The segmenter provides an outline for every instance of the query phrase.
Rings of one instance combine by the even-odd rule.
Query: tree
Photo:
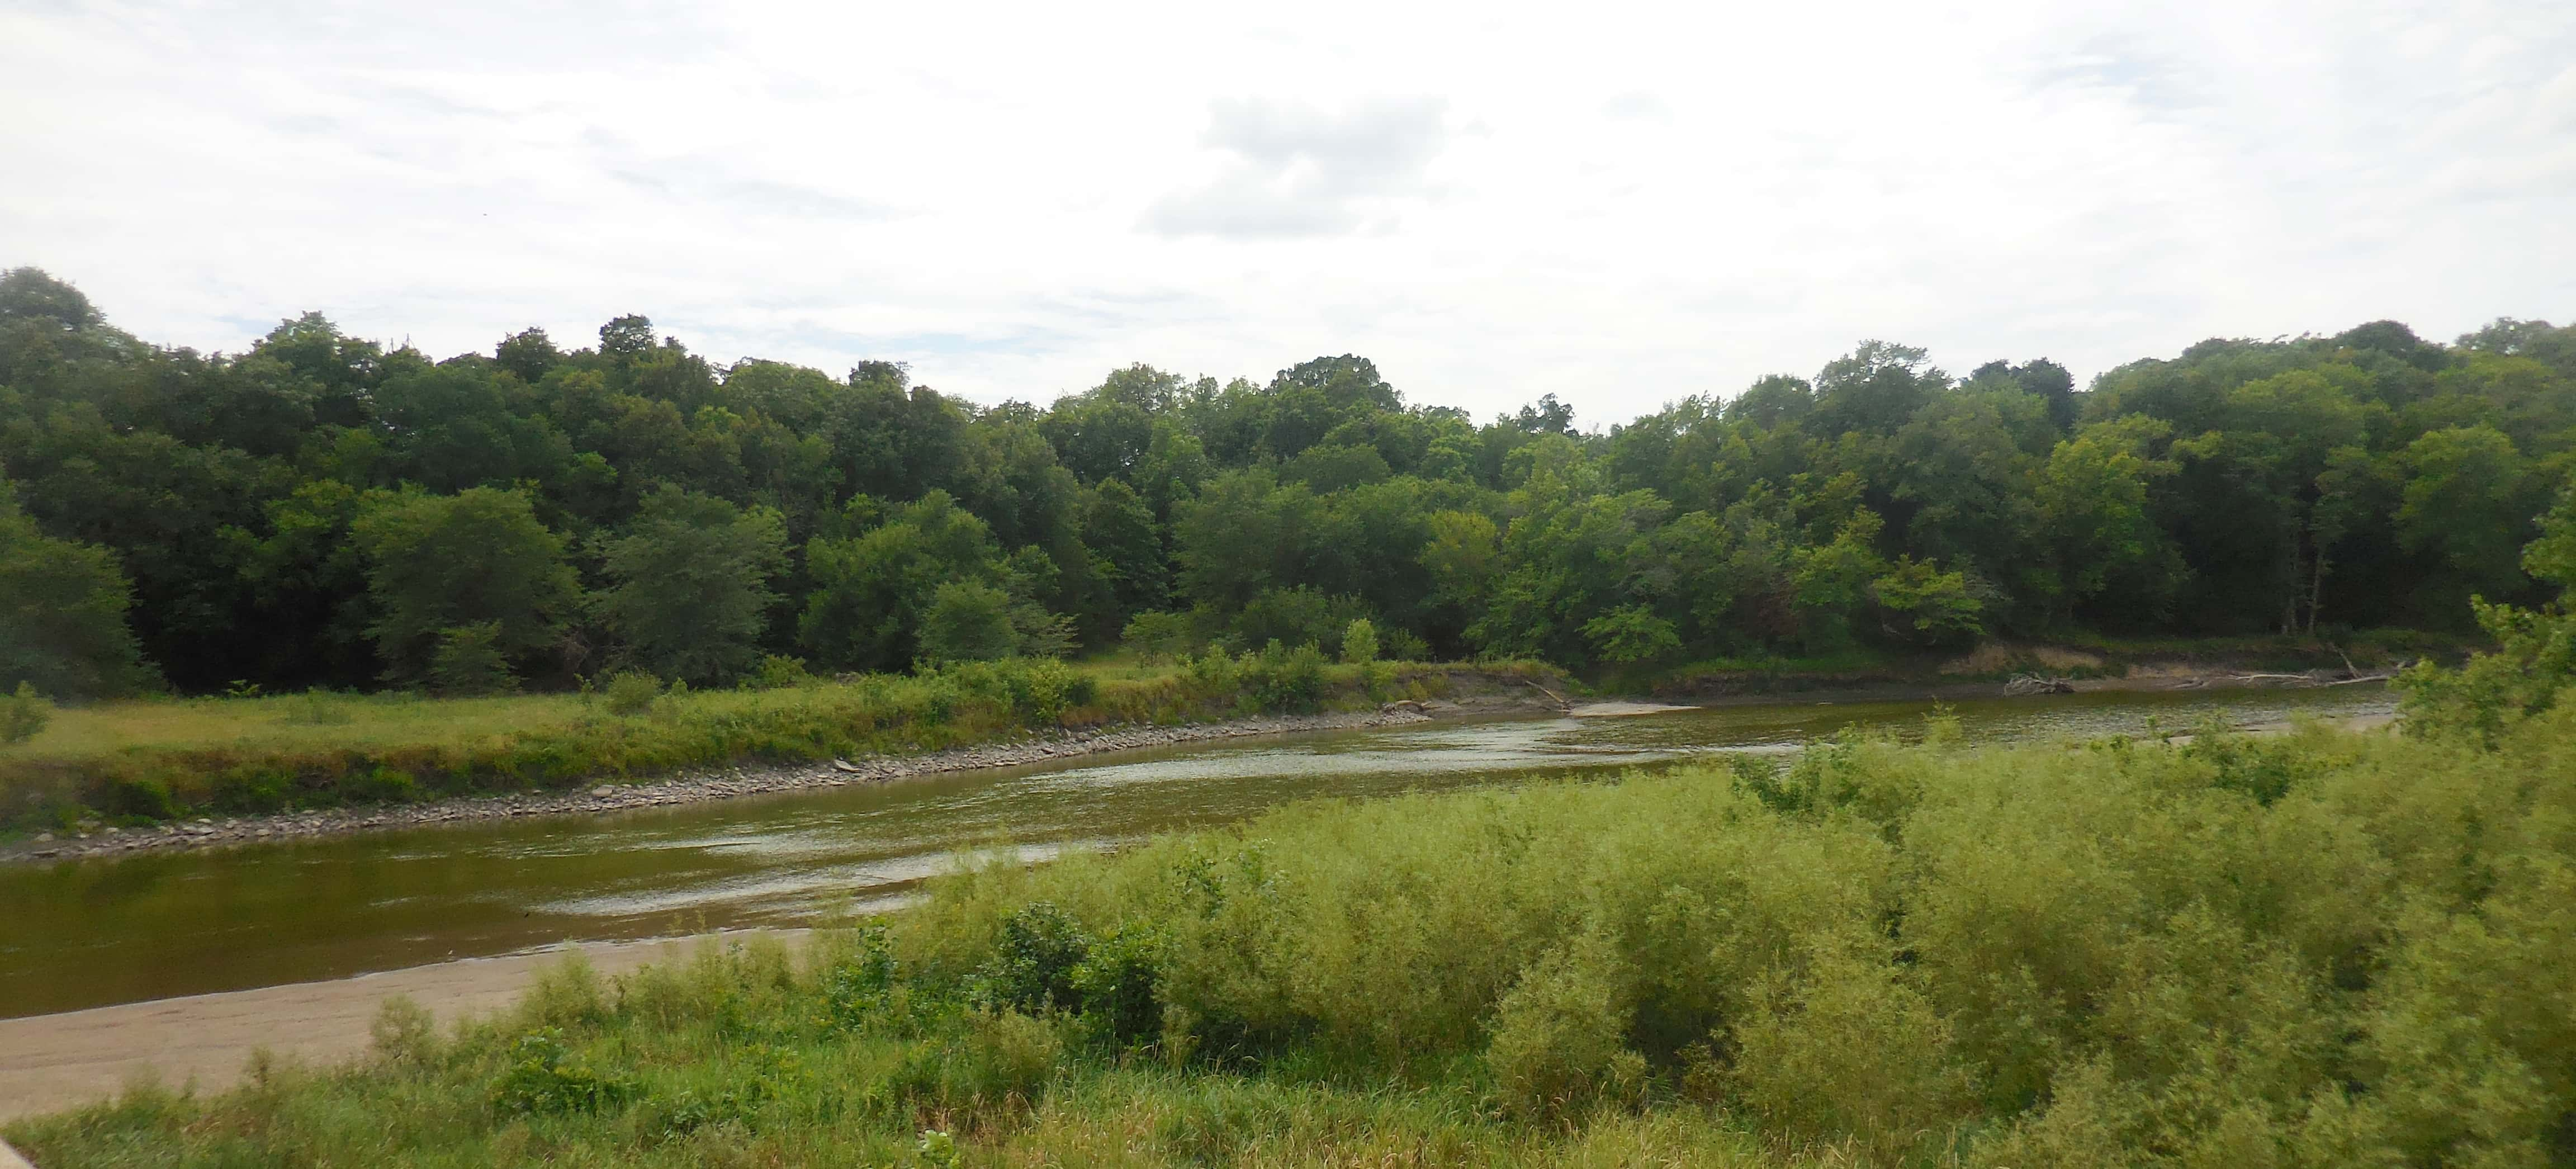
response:
[[[2150,513],[2148,491],[2151,480],[2172,474],[2172,463],[2149,457],[2152,445],[2168,436],[2171,427],[2159,420],[2134,415],[2116,421],[2094,424],[2055,446],[2046,462],[2032,472],[2032,491],[2057,578],[2053,598],[2059,622],[2071,622],[2078,607],[2114,588],[2151,612],[2169,597],[2175,568],[2167,538]]]
[[[1870,596],[1885,612],[1908,627],[1900,636],[1932,645],[1972,641],[1985,631],[1981,618],[1983,605],[1961,571],[1942,572],[1932,563],[1901,556],[1889,569],[1870,584]]]
[[[1020,640],[1011,620],[1011,598],[1001,589],[973,582],[954,582],[938,585],[924,616],[919,636],[920,657],[935,663],[993,660],[1013,656]]]
[[[411,491],[371,495],[352,527],[352,537],[367,556],[369,594],[378,614],[370,628],[390,682],[424,681],[442,644],[482,636],[461,631],[489,623],[491,647],[517,668],[524,668],[542,651],[556,646],[565,622],[577,611],[581,594],[561,537],[538,520],[531,498],[519,490],[476,488],[446,497]]]
[[[2508,436],[2488,426],[2437,429],[2414,440],[2396,457],[2403,476],[2402,505],[2394,519],[2400,544],[2409,551],[2438,554],[2469,589],[2499,599],[2522,593],[2527,584],[2515,555],[2529,538],[2534,501],[2525,488],[2523,461]]]
[[[1584,624],[1583,631],[1599,656],[1612,662],[1633,663],[1667,656],[1681,648],[1681,641],[1673,624],[1640,605],[1629,605],[1616,608]]]
[[[788,566],[786,538],[782,516],[768,508],[743,509],[729,502],[667,485],[648,498],[625,534],[605,545],[604,566],[612,587],[601,596],[600,613],[607,628],[624,639],[637,664],[657,675],[703,684],[732,680],[757,665],[768,612],[777,599],[770,582]]]
[[[1003,577],[1003,558],[988,524],[959,507],[945,492],[933,491],[918,501],[892,510],[885,521],[848,536],[819,536],[807,545],[807,572],[814,582],[799,623],[799,637],[819,664],[835,669],[901,670],[919,656],[921,620],[942,584],[969,583],[998,586]],[[853,502],[852,511],[873,510],[863,496]]]
[[[6,477],[0,477],[0,691],[24,685],[56,697],[89,698],[127,695],[150,686],[152,677],[125,622],[131,597],[125,578],[105,549],[43,536],[19,505]]]

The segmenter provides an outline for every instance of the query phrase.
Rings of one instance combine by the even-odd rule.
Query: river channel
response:
[[[1927,702],[1878,701],[1720,706],[1623,717],[1518,719],[1264,737],[1078,758],[1045,766],[987,770],[585,817],[541,818],[0,868],[0,1018],[333,977],[578,941],[647,937],[725,928],[810,924],[843,913],[897,905],[968,851],[1008,845],[1033,858],[1138,839],[1160,831],[1237,821],[1286,801],[1314,797],[1366,798],[1566,776],[1601,777],[1714,752],[1783,751],[1854,724],[1919,728]],[[2295,691],[2108,692],[1953,703],[1969,738],[1987,741],[2138,733],[2154,722],[2181,730],[2218,715],[2238,724],[2278,721],[2301,711],[2336,717],[2388,711],[2393,698],[2374,686]]]

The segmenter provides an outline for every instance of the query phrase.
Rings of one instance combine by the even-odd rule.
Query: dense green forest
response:
[[[1991,362],[1955,378],[1907,346],[1868,340],[1808,378],[1773,375],[1734,395],[1694,395],[1628,424],[1584,431],[1557,394],[1482,424],[1456,408],[1409,404],[1366,358],[1321,356],[1255,384],[1128,367],[1050,405],[979,406],[912,383],[902,365],[864,360],[843,376],[765,360],[715,364],[632,315],[602,325],[594,347],[567,349],[538,328],[446,360],[347,336],[317,313],[292,318],[239,355],[159,347],[115,329],[74,287],[26,267],[0,275],[0,677],[71,698],[149,689],[559,686],[624,667],[704,684],[737,680],[776,655],[827,673],[1130,644],[1149,653],[1336,642],[1365,616],[1390,657],[1539,656],[1569,667],[1958,645],[1987,635],[2319,633],[2366,627],[2465,628],[2472,596],[2528,604],[2539,598],[2519,556],[2568,478],[2576,434],[2576,328],[2503,319],[2446,347],[2385,321],[2329,337],[2213,341],[2104,372],[2085,390],[2052,361]]]

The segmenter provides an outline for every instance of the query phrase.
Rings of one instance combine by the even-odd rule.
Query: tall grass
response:
[[[1779,765],[1752,759],[1590,784],[1288,807],[1243,825],[1036,868],[997,862],[938,881],[926,903],[875,926],[829,935],[801,958],[770,946],[710,947],[689,964],[608,981],[562,969],[512,1015],[441,1036],[395,1013],[372,1063],[290,1071],[212,1099],[152,1092],[10,1130],[43,1164],[956,1164],[2547,1165],[2576,1150],[2576,709],[2514,726],[2497,746],[2306,727],[2282,737],[1966,748],[1937,720],[1922,746],[1846,737]]]
[[[290,696],[111,703],[62,711],[33,741],[0,748],[0,826],[26,830],[95,816],[146,822],[204,811],[246,813],[572,786],[595,780],[731,762],[794,762],[855,755],[919,753],[998,739],[1028,731],[1125,723],[1182,723],[1256,713],[1367,706],[1389,697],[1423,697],[1446,688],[1449,668],[1415,665],[1356,667],[1327,664],[1309,651],[1207,658],[1140,676],[1108,677],[1051,662],[974,663],[922,676],[875,676],[760,689],[673,692],[627,704],[589,693],[436,699],[407,694]]]

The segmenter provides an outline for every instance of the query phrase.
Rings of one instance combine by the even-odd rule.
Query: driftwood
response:
[[[2008,696],[2021,696],[2074,693],[2074,688],[2071,679],[2059,677],[2048,677],[2032,674],[2021,674],[2014,677],[2005,684],[2004,693]]]
[[[2340,675],[2325,669],[2296,673],[2238,673],[2230,675],[2233,680],[2242,683],[2275,683],[2292,687],[2325,687],[2394,680],[2396,674],[2413,663],[2403,662],[2378,672],[2363,672],[2345,656],[2345,670]]]
[[[1573,708],[1573,704],[1566,698],[1533,681],[1526,679],[1520,680],[1543,693],[1562,710],[1570,712]]]

